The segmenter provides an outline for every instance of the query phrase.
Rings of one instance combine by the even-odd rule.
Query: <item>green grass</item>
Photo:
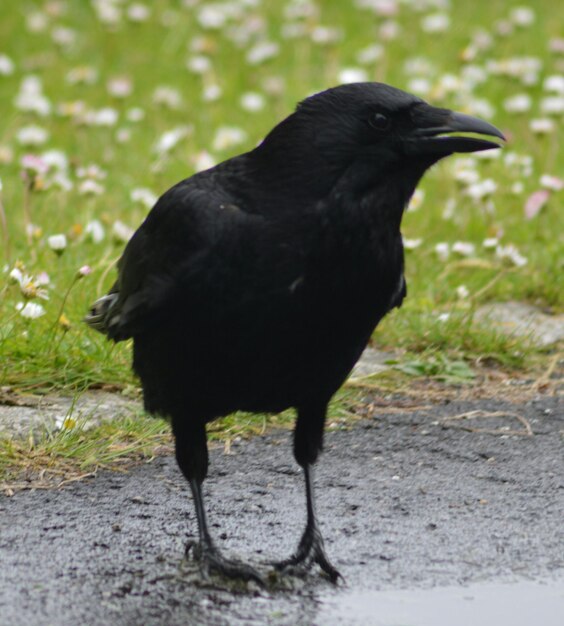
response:
[[[544,77],[562,73],[564,58],[549,51],[549,40],[561,35],[564,5],[547,0],[534,1],[535,22],[504,37],[495,34],[495,23],[508,19],[512,5],[499,1],[452,4],[450,29],[440,34],[425,33],[420,27],[421,18],[434,10],[419,11],[403,2],[396,19],[402,35],[385,43],[380,30],[387,19],[338,0],[319,1],[317,12],[299,21],[309,33],[319,24],[340,29],[340,40],[326,45],[313,44],[309,35],[287,40],[280,35],[286,3],[264,2],[242,9],[242,16],[229,18],[223,28],[205,31],[198,23],[196,10],[168,0],[147,4],[152,14],[140,24],[123,19],[115,26],[100,23],[90,2],[1,2],[0,6],[0,52],[8,55],[16,67],[11,75],[0,75],[0,176],[7,231],[2,233],[2,264],[7,265],[0,275],[0,384],[22,389],[75,391],[106,384],[123,386],[135,383],[129,369],[130,345],[112,346],[80,322],[89,304],[109,287],[115,275],[111,266],[124,247],[109,234],[116,219],[137,228],[148,209],[129,199],[132,188],[149,188],[157,195],[194,171],[195,156],[205,149],[218,161],[252,146],[305,95],[339,82],[339,70],[358,65],[356,53],[377,41],[385,46],[381,59],[364,67],[369,78],[408,88],[405,61],[422,56],[432,65],[430,102],[466,111],[472,97],[484,99],[496,110],[492,120],[511,140],[504,152],[532,158],[528,174],[503,159],[478,160],[475,168],[481,179],[494,178],[498,187],[492,198],[493,206],[471,200],[454,177],[453,158],[431,170],[422,183],[425,196],[420,208],[405,215],[403,232],[407,238],[423,238],[422,245],[406,254],[409,297],[401,310],[391,313],[375,334],[376,345],[408,351],[408,360],[434,360],[439,352],[452,361],[491,360],[505,367],[525,368],[535,347],[471,323],[471,311],[486,301],[523,300],[560,312],[563,308],[564,237],[563,192],[554,192],[540,214],[526,221],[522,213],[526,198],[538,188],[541,174],[563,175],[564,159],[561,147],[562,116],[552,116],[556,129],[549,135],[536,136],[529,128],[529,118],[540,117]],[[469,95],[458,89],[441,94],[441,76],[462,74],[466,64],[460,58],[478,28],[492,33],[492,46],[478,52],[472,64],[486,69],[489,61],[534,56],[543,64],[536,83],[527,86],[515,78],[490,73]],[[62,150],[69,159],[68,177],[75,187],[68,191],[45,187],[52,175],[45,175],[28,194],[21,176],[20,157],[52,149]],[[34,277],[45,270],[51,278],[43,317],[26,320],[14,309],[23,296],[7,275],[17,261]],[[45,118],[13,106],[23,76],[38,75],[53,111]],[[83,125],[60,112],[79,100],[87,108],[113,107],[120,116],[112,128]],[[105,188],[101,195],[89,196],[78,193],[77,169],[95,163],[108,174],[98,182]],[[497,235],[503,245],[512,244],[529,260],[522,268],[508,265],[482,246],[483,239]],[[223,125],[238,126],[248,133],[245,143],[225,150],[213,150],[214,133]],[[453,256],[441,262],[433,251],[437,242],[474,242],[477,251],[470,260]],[[157,157],[152,147],[163,132],[188,124],[189,135],[164,157]],[[279,55],[254,67],[245,60],[248,48],[262,38],[279,43]],[[27,147],[18,144],[17,131],[32,123],[45,128],[51,136],[43,146]],[[177,89],[183,101],[175,110],[153,103],[153,91],[163,84]],[[533,99],[530,112],[514,115],[503,110],[504,98],[526,92]],[[196,48],[211,59],[212,69],[202,77],[187,71],[186,62]],[[117,75],[131,79],[132,93],[123,100],[109,95],[105,83]],[[239,97],[248,90],[263,93],[267,105],[254,114],[241,109]],[[65,76],[76,67],[94,67],[98,79],[92,84],[70,84]],[[96,244],[84,237],[84,226],[95,218],[106,228],[106,239]],[[229,30],[258,24],[259,34],[250,34],[250,42],[239,46],[229,39]],[[48,247],[46,237],[65,232],[70,243],[60,258]],[[215,103],[202,101],[202,86],[219,83],[224,93]],[[52,38],[58,27],[71,28],[76,37],[70,45],[57,45]],[[30,33],[25,24],[38,11],[47,23],[42,32]],[[30,244],[25,233],[25,204],[37,229]],[[128,122],[126,112],[137,106],[146,112],[143,121]],[[76,271],[85,264],[93,267],[91,274],[76,282]],[[130,140],[122,143],[115,139],[119,130],[130,132]],[[470,295],[459,301],[456,288],[464,284]],[[438,313],[450,312],[449,322],[437,323]],[[453,202],[452,216],[445,220],[443,210]],[[63,302],[66,319],[64,328],[58,321]],[[512,193],[514,183],[523,184],[523,193]]]
[[[84,429],[84,422],[76,421],[71,415],[65,419],[63,427],[59,430],[49,433],[31,432],[27,438],[0,438],[0,491],[10,495],[16,490],[31,488],[48,488],[61,486],[69,482],[93,475],[100,469],[125,471],[133,464],[147,462],[157,455],[173,452],[173,439],[168,421],[129,411],[90,429]],[[228,453],[233,441],[261,434],[271,428],[288,429],[294,424],[294,411],[289,410],[277,415],[252,414],[239,412],[215,421],[208,426],[208,440],[211,445],[221,444]],[[346,389],[341,391],[328,410],[328,429],[344,428],[354,414],[350,411],[358,401],[359,391]]]

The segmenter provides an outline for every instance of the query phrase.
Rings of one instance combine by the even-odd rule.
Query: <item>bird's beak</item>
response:
[[[423,155],[424,154],[446,156],[453,153],[460,153],[486,150],[501,147],[498,143],[479,138],[464,136],[451,136],[452,133],[469,133],[492,136],[505,141],[505,138],[501,131],[491,124],[475,117],[445,109],[436,108],[426,104],[422,104],[413,111],[412,117],[416,127],[412,133],[407,144],[408,153]]]

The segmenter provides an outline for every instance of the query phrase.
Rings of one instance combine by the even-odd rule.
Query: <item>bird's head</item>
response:
[[[418,97],[381,83],[367,82],[338,86],[311,96],[299,104],[295,112],[275,128],[267,137],[263,145],[267,148],[282,148],[287,159],[294,155],[299,163],[307,164],[307,170],[331,172],[338,176],[351,167],[359,168],[376,183],[378,178],[388,179],[391,172],[404,176],[411,174],[414,186],[426,169],[441,159],[454,153],[474,152],[500,147],[498,143],[466,134],[491,136],[504,140],[503,134],[491,124],[475,117],[430,105]]]

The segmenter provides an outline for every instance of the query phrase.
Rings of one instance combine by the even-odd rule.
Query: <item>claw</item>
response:
[[[277,571],[283,574],[302,576],[316,563],[327,576],[334,585],[340,580],[344,581],[343,577],[340,573],[332,564],[326,555],[322,536],[317,528],[308,526],[301,540],[295,553],[288,559],[278,562],[272,564]]]
[[[215,546],[203,544],[197,541],[191,540],[186,545],[185,554],[187,558],[192,551],[194,559],[198,563],[202,578],[205,580],[209,580],[211,574],[218,574],[227,578],[237,580],[241,580],[246,582],[252,580],[262,587],[267,587],[266,581],[260,573],[251,566],[235,560],[226,559]]]

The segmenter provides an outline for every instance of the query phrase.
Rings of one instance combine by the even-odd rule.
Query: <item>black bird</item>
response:
[[[223,558],[209,534],[201,488],[209,467],[205,423],[235,411],[276,412],[295,406],[294,457],[304,471],[307,503],[307,525],[295,553],[276,567],[284,572],[307,568],[316,562],[333,582],[340,576],[327,557],[315,514],[311,468],[321,451],[327,405],[360,356],[377,324],[390,309],[400,306],[406,294],[403,250],[400,223],[406,206],[424,172],[439,160],[456,152],[471,152],[500,147],[497,143],[452,133],[476,133],[505,139],[500,131],[490,124],[470,116],[435,107],[410,94],[380,83],[356,83],[336,87],[306,98],[291,115],[278,124],[256,148],[180,182],[163,194],[130,240],[118,264],[118,279],[107,295],[96,301],[84,321],[116,342],[133,337],[133,370],[140,376],[147,411],[170,417],[176,444],[176,459],[193,492],[200,541],[190,543],[203,575],[213,572],[236,578],[262,580],[251,566]]]

